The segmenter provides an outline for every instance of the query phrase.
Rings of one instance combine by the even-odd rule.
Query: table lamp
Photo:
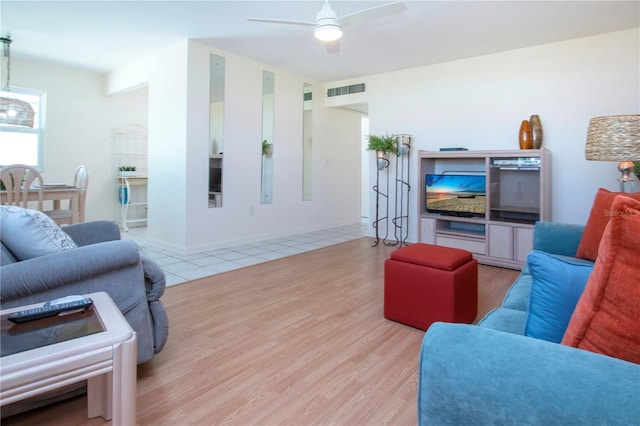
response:
[[[587,160],[606,161],[619,161],[618,168],[621,174],[619,179],[620,191],[624,193],[627,188],[633,193],[633,178],[631,174],[634,166],[632,161],[640,161],[640,113],[631,115],[620,115],[596,117],[591,119],[588,127],[585,154]]]

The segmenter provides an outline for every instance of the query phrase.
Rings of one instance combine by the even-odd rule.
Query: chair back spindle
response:
[[[43,179],[38,170],[30,166],[22,164],[4,165],[0,170],[0,181],[4,187],[6,192],[6,201],[4,204],[20,206],[24,208],[28,208],[28,195],[31,190],[37,189],[38,192],[37,209],[42,211],[43,203]],[[37,188],[33,187],[37,184]]]

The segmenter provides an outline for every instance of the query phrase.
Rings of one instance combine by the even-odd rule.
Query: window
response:
[[[34,120],[33,127],[29,127],[11,124],[5,119],[4,112],[0,110],[0,166],[19,163],[33,166],[42,171],[44,116],[44,104],[45,96],[44,92],[33,90],[16,88],[12,87],[8,92],[4,86],[0,92],[2,98],[16,99],[27,102],[30,104],[34,111]]]

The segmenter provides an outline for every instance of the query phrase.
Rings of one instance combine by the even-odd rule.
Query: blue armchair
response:
[[[165,287],[165,276],[159,265],[142,254],[134,241],[120,239],[120,231],[115,223],[107,221],[95,221],[72,225],[61,228],[64,233],[49,219],[45,227],[56,235],[65,234],[72,239],[74,244],[64,250],[47,251],[24,258],[18,255],[15,240],[28,247],[49,238],[43,238],[40,231],[41,222],[29,229],[20,228],[24,223],[33,224],[24,214],[24,209],[13,207],[0,206],[0,293],[0,300],[2,309],[44,302],[69,295],[107,292],[137,334],[137,364],[146,362],[163,349],[168,335],[168,320],[161,300]],[[2,407],[2,418],[80,394],[86,391],[83,383],[77,383],[17,402]]]
[[[95,221],[62,227],[78,246],[74,249],[18,261],[0,238],[0,301],[3,309],[30,304],[44,302],[72,294],[84,294],[103,291],[109,294],[137,334],[137,358],[139,364],[148,361],[164,347],[168,334],[168,320],[160,298],[165,290],[165,275],[156,263],[141,253],[134,241],[120,239],[120,233],[116,224],[108,221]]]

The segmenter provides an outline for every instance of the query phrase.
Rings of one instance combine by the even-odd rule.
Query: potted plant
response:
[[[270,158],[273,152],[273,145],[268,143],[267,140],[263,140],[262,145],[262,155]]]
[[[136,176],[136,166],[120,166],[118,169],[118,174],[119,176],[128,177],[132,177]]]
[[[369,135],[368,140],[368,145],[367,150],[376,151],[377,155],[377,166],[380,171],[389,165],[389,152],[398,155],[398,149],[396,139],[388,134],[383,135]]]
[[[393,137],[386,134],[381,136],[375,135],[370,135],[368,138],[368,145],[367,150],[376,151],[391,152],[397,155],[398,151],[396,140],[397,139]]]

